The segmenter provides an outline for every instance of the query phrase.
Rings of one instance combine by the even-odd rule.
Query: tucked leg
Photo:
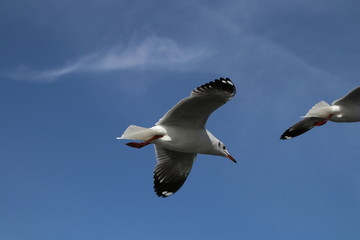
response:
[[[165,135],[156,135],[147,140],[143,142],[130,142],[125,144],[129,146],[132,147],[137,148],[141,148],[149,144],[153,141],[164,136]]]
[[[334,115],[332,114],[327,117],[327,118],[320,121],[314,124],[317,126],[321,126],[327,123],[327,121]]]

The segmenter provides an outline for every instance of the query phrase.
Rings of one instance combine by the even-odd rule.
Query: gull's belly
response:
[[[360,107],[354,106],[355,107],[341,108],[340,114],[336,114],[330,118],[331,121],[338,122],[356,122],[360,121]]]
[[[212,148],[212,144],[210,139],[205,129],[193,129],[178,127],[169,127],[163,126],[166,131],[166,135],[164,137],[157,139],[154,143],[164,148],[169,149],[175,151],[191,153],[206,153]]]

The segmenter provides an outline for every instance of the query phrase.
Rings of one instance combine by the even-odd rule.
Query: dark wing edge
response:
[[[224,92],[228,93],[228,100],[230,100],[236,93],[236,88],[231,79],[227,78],[221,78],[219,79],[215,79],[215,80],[200,86],[196,88],[192,91],[191,96],[197,95],[198,94],[200,95],[205,94],[211,91],[217,91]]]
[[[280,137],[280,139],[284,140],[293,138],[294,137],[298,136],[308,131],[317,126],[317,123],[321,122],[325,119],[321,118],[313,117],[307,117],[309,118],[304,118],[304,119],[298,122],[286,130]]]
[[[172,195],[180,189],[186,180],[191,170],[192,166],[197,154],[191,153],[186,153],[178,152],[166,149],[155,145],[156,156],[158,161],[156,166],[154,170],[154,190],[156,194],[160,197],[168,197]]]

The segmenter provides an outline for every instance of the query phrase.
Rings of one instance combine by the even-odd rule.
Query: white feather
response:
[[[158,131],[154,130],[155,129],[146,128],[134,125],[130,125],[125,131],[122,135],[121,137],[117,137],[117,139],[123,139],[140,140],[145,141],[154,136],[158,134]]]
[[[316,104],[309,110],[305,116],[301,116],[304,118],[312,117],[327,118],[331,112],[332,110],[331,105],[330,105],[324,101],[320,101],[320,102]]]

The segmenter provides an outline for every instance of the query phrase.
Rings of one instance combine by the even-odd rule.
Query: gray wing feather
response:
[[[360,87],[357,87],[350,91],[348,94],[341,98],[333,102],[332,105],[340,105],[355,104],[360,105]]]
[[[207,120],[211,113],[231,99],[236,93],[236,89],[234,85],[230,79],[226,78],[227,79],[221,78],[203,85],[193,90],[190,96],[183,99],[179,102],[164,115],[155,125],[175,125],[187,127],[198,128],[204,128]]]
[[[155,149],[157,161],[158,161],[154,171],[154,189],[157,195],[163,197],[167,197],[179,190],[184,183],[192,168],[193,163],[196,158],[197,154],[191,153],[186,153],[169,150],[155,145]]]

